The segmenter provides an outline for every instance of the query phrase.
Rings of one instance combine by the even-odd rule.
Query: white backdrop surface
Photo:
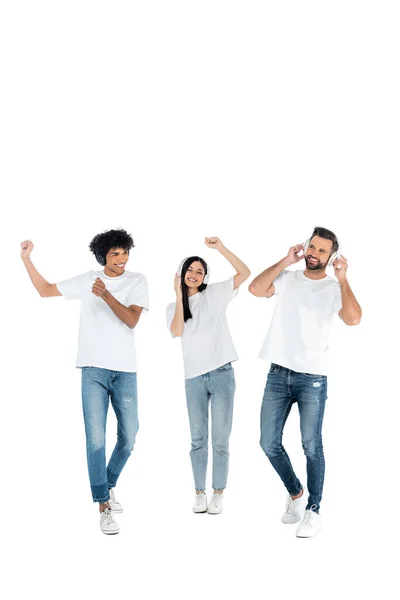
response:
[[[1,457],[3,481],[2,545],[5,551],[7,598],[133,597],[139,599],[265,596],[287,598],[377,596],[393,599],[398,487],[398,338],[397,215],[399,150],[398,5],[394,2],[81,2],[5,2],[0,11],[1,76],[2,252],[2,384]],[[193,484],[189,458],[190,440],[185,403],[180,341],[171,339],[165,325],[165,305],[174,300],[173,277],[178,263],[193,252],[210,261],[213,282],[229,277],[234,272],[222,256],[204,246],[204,237],[215,235],[250,266],[252,277],[284,256],[290,246],[303,241],[317,224],[332,229],[339,237],[349,265],[348,279],[364,311],[361,325],[351,328],[336,319],[331,335],[331,368],[323,434],[327,468],[321,514],[324,529],[312,540],[296,540],[295,528],[280,523],[286,492],[258,444],[260,407],[268,364],[256,358],[271,320],[275,300],[255,299],[244,285],[228,310],[229,323],[240,359],[235,365],[237,387],[231,445],[231,464],[224,511],[220,516],[192,515]],[[33,264],[52,283],[97,267],[87,245],[97,232],[121,225],[136,239],[128,267],[148,276],[151,310],[137,327],[139,410],[140,427],[135,448],[117,487],[126,511],[118,519],[122,533],[111,538],[101,534],[88,483],[80,392],[80,371],[74,368],[80,303],[38,297],[19,259],[19,242],[28,237],[34,241]],[[301,480],[305,481],[305,459],[301,446],[297,408],[292,409],[283,440]],[[117,430],[112,410],[108,422],[108,454]]]

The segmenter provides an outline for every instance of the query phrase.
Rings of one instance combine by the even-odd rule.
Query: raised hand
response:
[[[29,258],[32,251],[34,247],[34,245],[31,240],[24,240],[21,244],[21,251],[20,255],[21,259],[24,259]]]
[[[289,249],[286,259],[288,260],[286,261],[288,265],[294,264],[298,262],[303,259],[304,259],[304,245],[302,244],[297,244]],[[303,254],[299,256],[298,253],[303,250]]]
[[[104,283],[100,278],[96,278],[96,279],[92,287],[92,293],[97,296],[102,298],[107,291],[107,289]]]
[[[218,237],[206,237],[205,240],[205,244],[210,248],[221,250],[222,247],[223,249],[223,245],[221,241]]]
[[[333,265],[335,275],[339,281],[344,281],[347,277],[347,271],[348,265],[347,260],[342,254],[339,258],[334,261],[332,267]]]
[[[182,293],[181,276],[178,274],[176,274],[174,281],[174,287],[177,298],[178,299],[182,299]]]

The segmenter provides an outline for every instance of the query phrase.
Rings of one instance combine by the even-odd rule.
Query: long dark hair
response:
[[[192,263],[197,261],[201,263],[203,267],[205,272],[205,276],[207,275],[208,271],[207,263],[201,257],[197,256],[191,256],[185,260],[182,266],[180,276],[181,276],[182,298],[183,307],[184,313],[184,323],[193,317],[192,316],[189,306],[187,287],[184,281],[186,273],[188,269]],[[207,288],[207,284],[203,283],[198,287],[198,292],[202,292],[203,290]]]

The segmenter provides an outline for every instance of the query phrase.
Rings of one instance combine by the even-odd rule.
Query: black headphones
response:
[[[96,252],[94,253],[97,261],[101,266],[105,266],[106,264],[106,262],[105,257]]]

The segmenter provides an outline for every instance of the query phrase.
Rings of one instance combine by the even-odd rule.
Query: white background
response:
[[[397,2],[254,2],[190,2],[16,1],[3,2],[0,17],[1,62],[2,268],[2,408],[1,427],[2,501],[1,537],[6,556],[6,598],[185,598],[262,596],[278,598],[395,597],[394,574],[398,520],[398,382],[397,224],[394,215],[399,196],[399,23]],[[223,514],[216,517],[192,514],[193,487],[180,346],[165,330],[165,306],[174,299],[173,278],[178,263],[191,253],[200,253],[211,264],[212,282],[229,277],[234,271],[217,252],[204,247],[203,237],[215,235],[250,266],[253,276],[285,255],[290,245],[304,241],[316,224],[337,232],[349,263],[348,279],[364,311],[361,325],[350,329],[337,319],[332,330],[331,372],[324,427],[327,472],[321,514],[324,528],[313,540],[297,540],[294,527],[280,524],[286,492],[259,446],[259,413],[268,364],[256,358],[268,327],[275,301],[253,298],[244,285],[228,310],[229,323],[241,361],[235,364],[237,388],[231,446],[231,466]],[[102,536],[88,483],[80,392],[80,372],[75,367],[79,304],[58,299],[41,299],[31,285],[19,257],[19,244],[25,237],[34,240],[33,262],[51,283],[97,267],[87,245],[96,232],[119,226],[126,228],[136,239],[128,267],[148,276],[152,311],[141,319],[137,331],[140,428],[134,452],[121,477],[117,494],[125,507],[118,536]],[[300,478],[306,482],[296,407],[286,427],[284,441]],[[108,453],[115,438],[115,417],[109,412]]]

